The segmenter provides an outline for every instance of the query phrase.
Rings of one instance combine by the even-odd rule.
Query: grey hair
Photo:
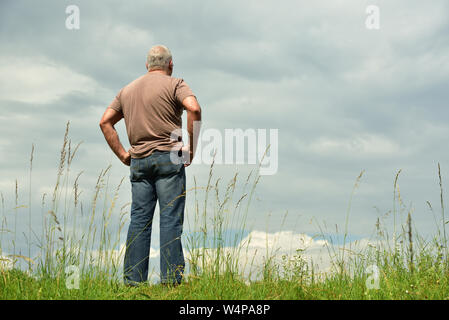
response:
[[[148,67],[149,70],[160,69],[168,69],[169,63],[172,59],[172,56],[170,51],[166,46],[162,45],[154,45],[149,51],[147,55],[147,59]]]

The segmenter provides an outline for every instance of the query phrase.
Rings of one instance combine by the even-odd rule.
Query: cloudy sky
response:
[[[298,234],[313,235],[320,231],[318,225],[327,225],[330,233],[343,229],[350,204],[349,231],[354,238],[370,237],[377,219],[393,209],[393,184],[397,170],[402,169],[398,183],[405,212],[411,209],[415,225],[422,234],[433,234],[436,224],[425,201],[430,201],[439,219],[439,192],[437,166],[440,162],[444,188],[449,174],[449,113],[447,109],[449,76],[449,4],[446,0],[424,1],[337,0],[329,1],[130,1],[33,1],[3,0],[0,5],[0,190],[5,200],[5,216],[13,215],[15,179],[19,185],[19,203],[27,204],[29,193],[29,170],[31,146],[35,145],[31,188],[32,192],[33,227],[39,229],[42,193],[51,194],[55,184],[59,158],[66,122],[70,120],[70,136],[73,144],[83,141],[71,169],[70,185],[78,172],[83,171],[79,182],[88,206],[99,172],[111,164],[110,185],[114,186],[125,176],[118,202],[121,206],[130,201],[129,169],[121,164],[110,151],[98,127],[100,117],[117,92],[125,85],[145,72],[145,55],[152,45],[162,43],[171,48],[175,67],[173,76],[183,78],[191,87],[203,108],[203,128],[226,129],[279,129],[277,174],[261,177],[246,220],[253,230],[268,232],[291,232],[293,241]],[[223,185],[238,171],[243,179],[255,165],[215,165],[215,177],[223,177]],[[195,164],[187,169],[188,185],[193,187],[193,176],[202,187],[208,182],[208,164]],[[377,5],[380,10],[380,30],[370,30],[365,26],[367,5]],[[80,30],[66,29],[67,5],[77,5],[80,11]],[[27,209],[22,208],[18,229],[27,230]],[[116,126],[122,142],[129,147],[122,121]],[[363,169],[364,173],[350,203],[351,193],[356,179]],[[187,207],[194,205],[190,196]]]

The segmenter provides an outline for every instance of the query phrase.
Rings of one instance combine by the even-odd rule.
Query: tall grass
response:
[[[14,194],[14,206],[9,211],[5,206],[4,192],[0,192],[2,213],[0,240],[0,298],[13,299],[93,299],[331,299],[449,299],[449,287],[446,228],[441,170],[438,163],[441,211],[438,217],[430,202],[427,202],[436,226],[436,234],[429,240],[421,236],[413,222],[413,210],[404,206],[399,189],[399,169],[393,183],[393,209],[374,222],[372,237],[366,242],[348,242],[351,202],[363,178],[364,170],[358,175],[349,198],[343,229],[343,244],[335,243],[326,225],[317,225],[330,261],[330,267],[324,270],[308,256],[308,249],[297,239],[292,239],[293,253],[280,255],[275,243],[266,239],[266,247],[263,253],[252,250],[251,227],[248,223],[248,217],[260,177],[257,168],[244,177],[237,172],[227,181],[214,176],[214,162],[212,163],[204,187],[194,178],[192,187],[186,191],[186,196],[192,198],[193,205],[186,208],[186,231],[183,237],[186,249],[187,268],[184,283],[174,289],[153,285],[130,288],[123,285],[121,279],[125,246],[122,236],[129,212],[129,203],[118,205],[118,200],[124,178],[115,186],[110,186],[111,165],[100,171],[87,205],[82,200],[80,187],[83,171],[72,174],[72,165],[81,143],[72,148],[67,122],[60,153],[55,185],[52,195],[42,194],[40,210],[32,206],[32,176],[35,147],[31,148],[28,195],[28,231],[26,236],[27,256],[17,249],[18,215],[20,211],[19,186],[16,179]],[[72,275],[66,271],[71,266],[78,268],[80,276],[79,290],[71,290],[66,283]],[[41,233],[33,229],[34,215],[40,211]],[[388,229],[391,212],[393,216],[393,236],[389,235]],[[14,219],[14,231],[8,229],[8,217]],[[368,284],[377,281],[377,288],[373,289]],[[25,261],[27,268],[20,265],[19,260]],[[9,240],[9,252],[5,238]]]

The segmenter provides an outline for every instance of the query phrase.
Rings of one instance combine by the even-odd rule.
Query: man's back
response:
[[[165,74],[157,72],[149,72],[130,83],[121,90],[112,102],[109,107],[123,114],[124,119],[131,148],[129,151],[133,158],[142,158],[147,156],[156,150],[165,151],[169,151],[176,145],[177,141],[170,138],[174,130],[181,128],[183,108],[182,101],[189,96],[194,96],[188,85],[181,79],[175,78]]]

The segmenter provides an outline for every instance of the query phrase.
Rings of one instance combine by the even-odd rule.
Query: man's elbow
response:
[[[99,126],[102,131],[103,131],[107,128],[105,127],[109,127],[107,126],[111,124],[109,122],[102,119],[101,121],[100,119]]]
[[[197,104],[193,106],[192,106],[189,111],[194,115],[197,117],[201,117],[201,107]]]
[[[183,100],[183,105],[185,109],[186,109],[188,113],[197,117],[200,117],[201,115],[201,108],[196,99],[194,96],[189,96]]]
[[[199,105],[195,108],[194,109],[193,111],[197,116],[201,116],[201,108]]]

